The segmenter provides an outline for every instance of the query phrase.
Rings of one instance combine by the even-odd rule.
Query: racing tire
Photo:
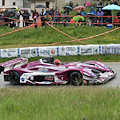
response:
[[[18,72],[16,71],[10,71],[9,74],[9,82],[13,85],[19,85],[20,83],[20,76]]]
[[[83,81],[83,78],[81,73],[77,71],[73,72],[70,74],[70,75],[69,79],[71,84],[77,86],[82,85]]]

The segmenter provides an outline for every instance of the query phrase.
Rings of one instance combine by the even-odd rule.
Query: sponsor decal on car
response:
[[[96,76],[94,73],[91,73],[91,75]]]
[[[38,70],[41,72],[46,72],[50,69],[44,68],[39,68]]]
[[[57,75],[57,76],[59,80],[63,80],[64,76],[62,75]]]
[[[21,78],[21,81],[24,82],[25,80],[25,78]]]
[[[51,82],[43,82],[43,84],[51,84]]]
[[[54,76],[45,76],[45,80],[52,81],[54,80]]]

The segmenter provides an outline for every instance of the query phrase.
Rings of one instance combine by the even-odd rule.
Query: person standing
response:
[[[103,17],[100,16],[103,16],[103,12],[100,7],[99,10],[97,13],[98,19],[97,18],[98,23],[103,23]],[[101,24],[99,24],[99,27],[103,25]]]
[[[110,4],[114,4],[114,0],[111,0],[110,3]]]
[[[96,14],[96,10],[95,12],[94,7],[91,7],[90,13],[94,14],[95,16]],[[96,17],[91,17],[91,22],[93,23],[97,22],[95,21]],[[92,25],[95,26],[95,24]]]
[[[70,17],[67,15],[69,15],[69,11],[68,8],[65,8],[65,10],[63,14],[67,17],[63,17],[62,20],[63,18],[63,22],[66,22],[70,21]],[[67,22],[66,24],[64,24],[64,27],[69,25],[68,24]]]
[[[8,18],[8,9],[6,9],[4,13],[4,17],[5,25],[8,26],[9,19]]]
[[[38,12],[35,10],[33,13],[32,17],[34,21],[35,24],[36,22],[36,21],[39,16]]]
[[[79,6],[77,2],[75,7]]]
[[[70,1],[69,6],[73,8],[73,3],[74,2]]]
[[[20,20],[19,22],[20,17],[20,13],[18,8],[16,8],[15,17],[16,20],[17,18],[16,25],[18,28],[19,26]]]
[[[49,24],[50,21],[51,24],[52,18],[47,11],[47,15],[44,16],[44,20],[42,26],[43,24],[43,28],[46,24],[46,20]]]
[[[60,22],[60,18],[61,14],[58,9],[54,12],[55,20],[55,22]],[[57,23],[56,24],[57,26]]]
[[[118,5],[118,4],[117,0],[114,0],[114,4],[117,5]]]
[[[43,21],[44,21],[44,17],[45,13],[43,8],[41,13],[40,13],[42,24],[43,28],[44,26],[45,25]]]
[[[109,0],[107,0],[104,2],[104,6],[110,5],[110,4]]]
[[[118,18],[120,22],[120,10],[118,11],[116,16],[119,16],[116,18]]]
[[[49,14],[52,18],[52,22],[54,22],[54,9],[51,7],[49,11]],[[52,24],[53,26],[53,23]]]
[[[29,22],[30,13],[27,11],[25,11],[26,18],[25,22],[25,26],[28,26],[29,25],[28,20]]]
[[[80,12],[80,15],[85,16],[86,14],[86,13],[83,8],[82,8]]]
[[[47,13],[50,14],[49,12],[49,8],[46,8],[46,10],[44,14],[46,17]]]
[[[103,4],[101,0],[100,0],[97,2],[97,6],[103,6]]]

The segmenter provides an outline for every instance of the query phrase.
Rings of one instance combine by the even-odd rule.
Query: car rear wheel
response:
[[[74,71],[76,72],[72,72],[70,75],[69,79],[71,84],[77,86],[82,85],[83,81],[82,76],[80,72]]]
[[[16,85],[20,84],[20,76],[18,72],[16,71],[10,71],[9,76],[9,80],[12,85]]]

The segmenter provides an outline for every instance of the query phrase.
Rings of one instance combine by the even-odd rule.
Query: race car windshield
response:
[[[54,63],[54,58],[52,57],[48,58],[42,58],[43,63],[55,64]]]

